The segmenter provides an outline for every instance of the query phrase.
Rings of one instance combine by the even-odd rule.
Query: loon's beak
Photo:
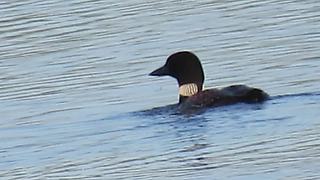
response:
[[[152,76],[161,76],[170,75],[169,70],[166,66],[163,66],[155,70],[148,75]]]

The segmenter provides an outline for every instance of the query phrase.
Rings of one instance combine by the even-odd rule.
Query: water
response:
[[[0,179],[320,179],[320,169],[320,125],[319,121],[320,79],[320,1],[273,0],[259,1],[248,0],[244,1],[148,1],[142,2],[135,0],[120,2],[84,0],[46,0],[0,1],[0,115]],[[191,50],[201,58],[206,76],[205,87],[220,87],[240,83],[262,88],[274,98],[263,104],[253,105],[239,104],[207,110],[194,114],[180,114],[174,109],[177,98],[177,83],[168,77],[162,78],[148,77],[147,74],[164,63],[167,56],[179,50]]]

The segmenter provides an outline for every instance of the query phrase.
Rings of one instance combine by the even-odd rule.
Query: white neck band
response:
[[[190,84],[185,84],[180,86],[179,89],[179,95],[184,96],[191,96],[197,93],[198,91],[198,86],[194,83],[188,83]]]

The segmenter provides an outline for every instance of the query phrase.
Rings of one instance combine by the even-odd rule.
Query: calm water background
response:
[[[320,2],[316,0],[299,1],[295,0],[237,1],[189,1],[151,0],[145,1],[49,0],[2,0],[0,4],[0,173],[1,179],[229,179],[320,179]],[[164,63],[168,55],[178,50],[190,50],[196,53],[202,61],[206,75],[205,87],[221,87],[233,84],[246,84],[262,88],[272,95],[273,99],[262,105],[250,105],[240,104],[208,110],[199,114],[187,115],[177,114],[173,106],[166,106],[177,102],[177,86],[175,81],[169,77],[159,78],[146,76],[147,74]]]

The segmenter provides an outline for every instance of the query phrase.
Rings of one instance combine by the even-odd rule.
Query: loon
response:
[[[153,76],[170,76],[176,79],[178,83],[179,87],[179,106],[188,107],[186,108],[193,107],[199,108],[206,107],[216,107],[220,106],[229,105],[241,102],[246,103],[260,103],[265,101],[270,97],[267,93],[260,89],[251,87],[244,85],[232,85],[224,88],[218,89],[216,88],[203,90],[204,74],[202,66],[199,59],[196,55],[191,52],[187,51],[181,51],[173,54],[168,57],[166,61],[165,65],[155,70],[148,75]]]

